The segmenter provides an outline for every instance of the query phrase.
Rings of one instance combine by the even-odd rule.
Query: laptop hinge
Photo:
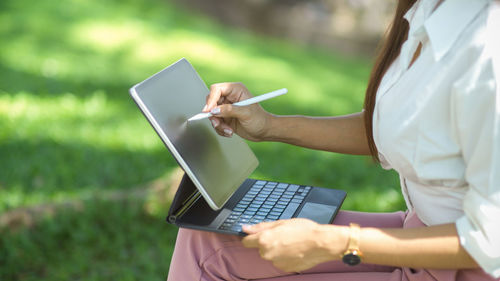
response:
[[[197,190],[195,190],[192,194],[185,199],[181,204],[173,213],[173,214],[169,215],[168,220],[171,223],[175,223],[178,218],[179,218],[189,210],[197,201],[201,196],[201,193]]]

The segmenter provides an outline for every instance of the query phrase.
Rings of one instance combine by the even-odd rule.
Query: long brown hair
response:
[[[395,16],[380,46],[370,77],[366,92],[364,104],[364,117],[366,133],[371,154],[376,161],[379,161],[378,156],[378,151],[375,144],[373,136],[373,126],[372,119],[374,110],[376,95],[379,86],[383,76],[389,67],[399,54],[403,43],[407,39],[409,27],[408,22],[403,18],[406,13],[417,0],[398,0]]]

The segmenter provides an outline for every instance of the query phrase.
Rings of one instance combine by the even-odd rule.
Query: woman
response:
[[[341,117],[315,118],[300,116],[276,116],[266,112],[258,105],[233,108],[232,103],[252,96],[241,83],[213,84],[204,109],[216,115],[211,120],[216,132],[229,138],[234,132],[251,141],[279,141],[310,148],[350,154],[371,154],[385,168],[394,168],[400,175],[402,189],[409,211],[380,214],[341,211],[331,225],[320,225],[305,219],[284,220],[243,227],[248,234],[245,238],[184,229],[180,229],[169,275],[169,280],[322,280],[500,280],[500,47],[498,31],[500,27],[500,5],[497,1],[479,0],[399,0],[395,18],[372,72],[366,95],[364,111]],[[343,257],[360,258],[362,263],[349,267],[340,261]]]

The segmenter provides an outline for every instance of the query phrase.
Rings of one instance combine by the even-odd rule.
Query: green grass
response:
[[[128,280],[165,278],[170,260],[177,230],[163,221],[169,205],[151,196],[117,202],[99,199],[102,192],[113,190],[128,190],[171,173],[177,165],[129,97],[128,88],[182,57],[187,57],[208,84],[226,81],[242,81],[256,94],[284,87],[290,89],[286,97],[268,101],[263,105],[267,110],[280,114],[303,114],[321,116],[344,114],[360,110],[370,66],[366,59],[343,57],[328,50],[298,46],[282,40],[254,35],[246,31],[224,27],[198,13],[185,10],[165,0],[110,0],[106,1],[86,0],[51,1],[3,0],[0,4],[0,165],[0,214],[17,209],[74,200],[82,201],[81,209],[59,211],[32,225],[0,230],[0,280]],[[277,143],[250,143],[261,164],[252,176],[256,177],[345,189],[349,193],[343,208],[367,211],[392,211],[404,208],[395,173],[382,170],[367,157],[349,156],[303,149]]]

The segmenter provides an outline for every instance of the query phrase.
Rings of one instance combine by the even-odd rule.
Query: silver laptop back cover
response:
[[[204,105],[206,97],[210,91],[191,65],[186,59],[182,59],[130,89],[131,95],[157,133],[180,165],[193,182],[212,209],[217,210],[221,208],[250,174],[254,171],[258,164],[258,160],[244,140],[236,135],[230,138],[219,136],[212,127],[208,119],[187,122],[188,118],[200,112]]]

